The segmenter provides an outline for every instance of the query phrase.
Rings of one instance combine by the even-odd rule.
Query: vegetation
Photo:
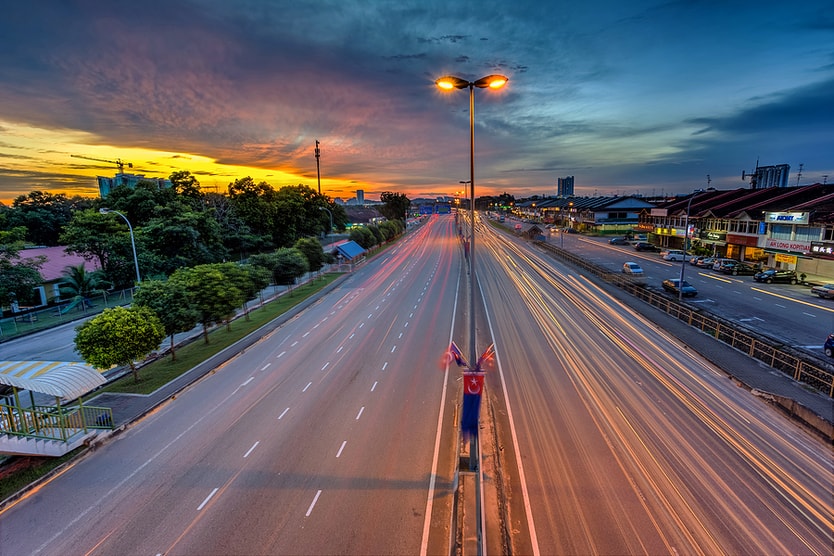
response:
[[[165,337],[165,330],[155,313],[147,307],[137,306],[129,308],[119,307],[109,309],[78,327],[75,341],[76,349],[86,362],[98,368],[106,369],[116,365],[126,365],[130,367],[135,381],[138,381],[138,372],[134,361],[143,359],[157,348]]]

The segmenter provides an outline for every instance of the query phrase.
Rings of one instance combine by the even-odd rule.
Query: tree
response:
[[[400,220],[405,222],[407,217],[407,212],[411,202],[403,193],[384,192],[379,196],[383,204],[378,210],[384,216],[389,220]]]
[[[373,233],[365,226],[353,227],[349,235],[349,239],[355,242],[365,249],[369,249],[376,244],[376,239]]]
[[[206,264],[188,268],[179,269],[172,274],[169,280],[183,285],[199,315],[199,322],[203,325],[204,342],[209,344],[208,330],[209,326],[216,323],[226,322],[228,327],[236,309],[244,302],[244,293],[231,282],[223,271],[222,264]]]
[[[100,268],[107,270],[110,257],[114,249],[115,244],[113,238],[121,233],[128,234],[127,227],[118,215],[101,215],[94,209],[75,212],[72,219],[65,227],[59,241],[66,246],[66,252],[80,255],[87,260],[97,260]],[[119,217],[119,222],[115,221]]]
[[[72,298],[80,296],[86,298],[100,291],[103,275],[99,270],[88,272],[83,264],[73,266],[71,265],[64,268],[62,272],[62,279],[59,290],[62,297]]]
[[[13,202],[7,218],[10,227],[22,226],[26,227],[26,238],[30,244],[38,245],[53,246],[59,245],[58,241],[62,228],[71,220],[72,212],[80,207],[90,207],[93,201],[76,196],[71,199],[62,193],[58,194],[35,190],[26,195],[18,196]]]
[[[172,281],[149,280],[142,283],[141,287],[137,289],[134,295],[134,305],[148,307],[156,314],[163,326],[166,335],[170,337],[170,343],[171,361],[176,360],[174,334],[190,331],[199,321],[200,315],[192,304],[185,286],[180,282]]]
[[[314,238],[301,238],[295,242],[294,248],[301,252],[307,260],[309,271],[315,272],[321,269],[324,264],[326,259],[324,251],[320,242]]]
[[[107,369],[114,365],[128,365],[137,383],[139,379],[135,361],[141,359],[156,350],[165,337],[165,330],[158,318],[149,307],[137,306],[132,308],[117,307],[105,310],[99,315],[76,328],[77,332],[75,340],[76,349],[86,362],[100,369]]]
[[[24,259],[20,259],[19,252],[23,245],[23,240],[26,234],[26,227],[19,226],[7,231],[0,231],[0,306],[15,303],[31,304],[35,299],[34,288],[43,283],[43,279],[40,273],[40,269],[47,259],[43,256]]]
[[[273,270],[273,274],[276,284],[283,285],[290,285],[294,284],[296,279],[304,275],[309,269],[307,260],[301,251],[295,248],[282,248],[275,251],[276,266]]]

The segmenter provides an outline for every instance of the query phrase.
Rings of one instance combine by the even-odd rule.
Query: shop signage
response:
[[[775,249],[798,252],[806,252],[810,251],[811,246],[810,242],[791,240],[776,239],[768,238],[766,241],[765,249]]]
[[[796,255],[790,255],[781,253],[777,253],[774,257],[775,262],[779,263],[795,265],[797,264],[798,258]]]
[[[834,243],[816,242],[811,242],[810,253],[819,256],[827,258],[834,258]]]
[[[765,221],[769,223],[800,224],[809,224],[809,212],[765,212]]]

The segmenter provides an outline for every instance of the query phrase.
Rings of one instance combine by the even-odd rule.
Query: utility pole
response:
[[[319,144],[320,144],[319,140],[315,140],[315,154],[317,170],[318,192],[320,195],[321,193],[320,170],[320,151]]]

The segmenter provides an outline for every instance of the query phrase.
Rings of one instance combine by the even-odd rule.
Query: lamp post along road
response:
[[[687,260],[687,249],[689,241],[689,220],[691,204],[696,195],[702,191],[700,189],[693,192],[692,196],[688,200],[686,211],[684,232],[683,253],[678,292],[679,302],[682,302],[682,296],[683,298],[682,290],[684,282],[684,277]]]
[[[136,276],[136,282],[137,284],[141,283],[141,278],[139,269],[138,260],[135,244],[133,229],[129,221],[125,215],[118,211],[107,208],[102,208],[98,211],[102,214],[114,213],[119,215],[126,223],[128,225],[135,268]]]
[[[497,89],[503,87],[509,79],[505,76],[499,75],[489,75],[472,82],[456,76],[448,76],[442,77],[436,81],[436,85],[443,90],[461,89],[468,88],[469,92],[470,159],[470,227],[469,250],[470,298],[470,359],[473,363],[477,360],[475,330],[475,316],[474,311],[475,305],[474,280],[475,226],[475,189],[474,166],[474,87]]]
[[[333,229],[333,218],[332,213],[329,209],[325,207],[319,206],[318,208],[321,210],[327,211],[329,215],[330,219],[330,228],[326,236],[328,239]]]

